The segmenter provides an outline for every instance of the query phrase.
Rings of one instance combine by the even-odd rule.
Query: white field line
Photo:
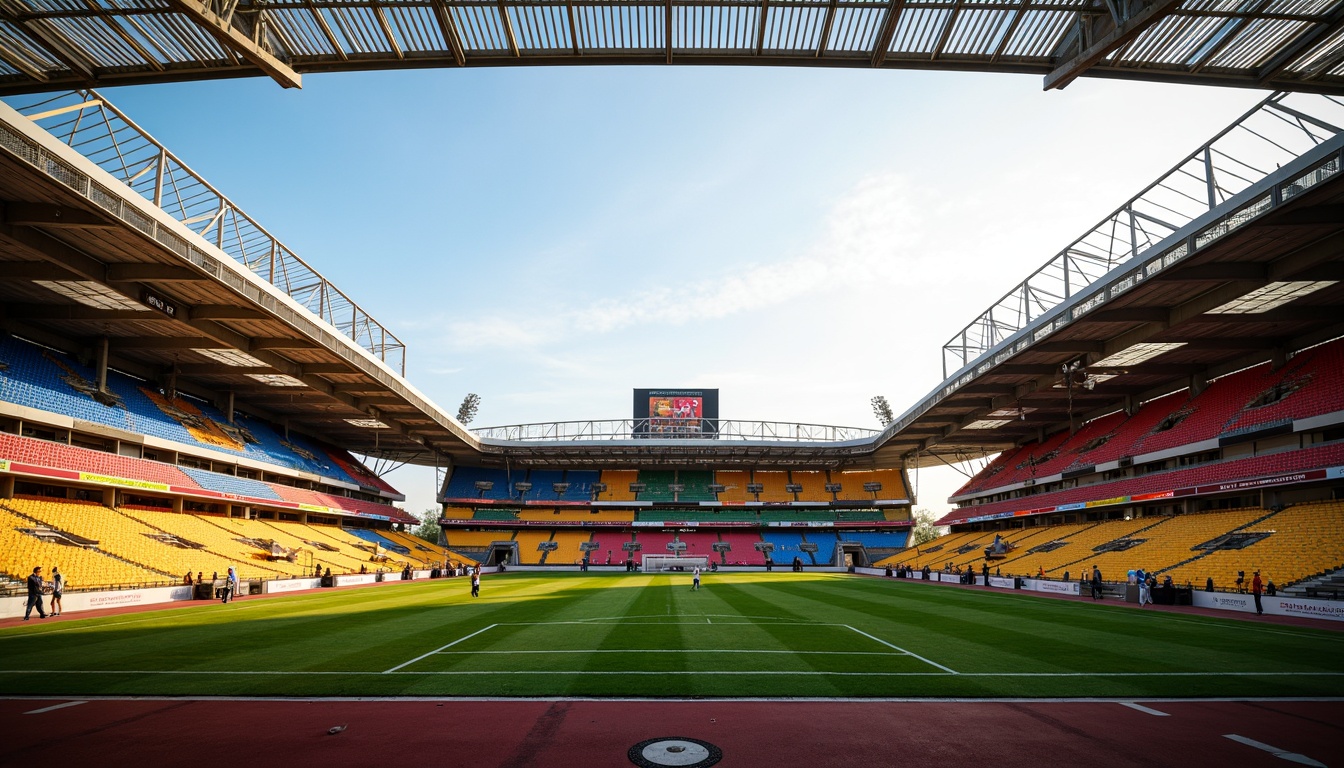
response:
[[[465,675],[752,675],[920,677],[925,676],[948,677],[946,672],[875,672],[779,671],[599,671],[580,670],[512,671],[431,671],[427,672],[405,671],[322,671],[306,670],[282,671],[143,670],[0,670],[0,674],[141,675],[300,676]],[[1323,677],[1344,677],[1344,672],[1076,672],[1054,673],[1049,672],[955,673],[960,677],[1075,678],[1082,677],[1294,677],[1302,676]],[[1338,699],[1305,698],[1311,701]],[[1231,698],[1231,701],[1260,700]]]
[[[575,649],[555,650],[493,650],[471,651],[440,651],[437,655],[519,655],[528,654],[541,655],[564,654],[592,654],[596,653],[615,654],[701,653],[716,654],[766,654],[801,655],[881,656],[888,657],[907,656],[911,654],[886,652],[866,652],[783,650],[703,649],[597,649],[593,650]]]
[[[69,707],[76,706],[87,703],[87,700],[77,700],[73,701],[69,701],[59,704],[33,710],[23,713],[26,715],[32,715],[41,714]]]
[[[611,617],[574,620],[561,620],[530,622],[499,622],[497,626],[526,626],[627,624],[632,623],[655,624],[698,624],[698,619],[707,617],[720,618],[756,619],[758,621],[738,622],[721,622],[734,624],[759,623],[761,619],[768,624],[786,623],[793,625],[812,627],[846,627],[850,625],[835,623],[798,621],[785,617],[754,617],[734,615],[702,614],[682,616],[677,618],[693,618],[697,621],[668,622],[664,621],[642,622],[633,622],[626,620],[632,618],[661,618],[659,617]]]
[[[542,622],[545,623],[579,623],[624,621],[630,619],[656,619],[663,618],[666,614],[644,614],[639,615],[592,617],[570,620],[561,620],[554,622]],[[821,622],[800,621],[789,617],[775,616],[762,616],[738,614],[705,614],[684,614],[692,616],[720,618],[754,619],[787,622],[812,625]]]
[[[1298,753],[1294,753],[1236,734],[1225,734],[1225,738],[1265,751],[1281,759],[1294,763],[1321,768],[1328,768],[1325,764]]]
[[[385,671],[383,674],[388,674],[396,672],[401,669],[431,656],[464,641],[498,626],[498,624],[492,624],[468,635],[457,639],[435,650],[424,654]]]
[[[921,656],[883,640],[863,631],[848,625],[841,625],[849,629],[874,641],[917,659],[931,666],[941,669],[950,674],[960,674],[950,668],[932,661]]]
[[[1170,716],[1169,713],[1164,712],[1133,702],[1123,702],[1118,702],[1123,706],[1154,716]]]

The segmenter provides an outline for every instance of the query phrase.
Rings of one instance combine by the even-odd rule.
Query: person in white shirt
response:
[[[694,568],[693,577],[693,584],[692,591],[697,591],[700,587],[700,583],[701,571],[698,566]]]

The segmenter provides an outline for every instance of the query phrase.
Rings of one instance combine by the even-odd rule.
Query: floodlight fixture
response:
[[[570,484],[566,482],[556,482],[551,485],[553,491],[558,495],[564,494],[569,488]]]
[[[764,492],[764,485],[760,483],[747,483],[746,487],[747,493],[758,494]]]
[[[717,494],[722,493],[726,491],[726,486],[722,484],[714,483],[708,485],[708,490],[712,493]]]
[[[514,489],[522,493],[525,493],[533,488],[533,484],[531,482],[521,481],[514,483]]]
[[[833,493],[838,493],[842,491],[842,483],[827,483],[824,487],[826,492]]]
[[[475,481],[474,486],[476,490],[486,492],[491,491],[494,486],[494,481],[482,480],[480,481]]]
[[[882,490],[883,486],[881,482],[865,482],[863,486],[864,492],[879,492]]]
[[[803,485],[794,483],[790,483],[785,486],[786,492],[791,493],[799,493],[803,491]]]

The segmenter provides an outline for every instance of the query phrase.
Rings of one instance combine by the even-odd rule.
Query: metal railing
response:
[[[1284,165],[1344,130],[1344,98],[1279,92],[1273,93],[1062,250],[983,312],[942,347],[943,379],[975,361],[996,346],[1127,261],[1148,251],[1189,223],[1257,183]]]
[[[276,287],[388,365],[405,375],[405,344],[358,306],[353,300],[293,252],[202,177],[94,90],[78,90],[38,97],[11,97],[6,103],[217,248]]]
[[[857,440],[871,440],[880,430],[855,427],[785,422],[734,420],[705,420],[703,431],[693,433],[679,432],[658,432],[657,420],[645,419],[591,420],[535,423],[478,428],[473,431],[483,440],[560,442],[692,439],[714,439],[722,441],[764,441],[836,443]]]

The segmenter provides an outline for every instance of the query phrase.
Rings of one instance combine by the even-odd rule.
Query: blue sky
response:
[[[628,416],[632,387],[718,386],[723,417],[876,426],[867,400],[885,394],[899,413],[941,382],[940,345],[1018,281],[1266,94],[1258,92],[1081,79],[1062,92],[1041,92],[1039,76],[822,69],[594,66],[307,75],[299,92],[259,79],[111,89],[107,97],[408,343],[408,379],[450,413],[468,391],[483,397],[477,425]],[[416,511],[433,505],[433,471],[400,470],[391,477]],[[920,506],[940,511],[960,478],[949,470],[920,472]]]

